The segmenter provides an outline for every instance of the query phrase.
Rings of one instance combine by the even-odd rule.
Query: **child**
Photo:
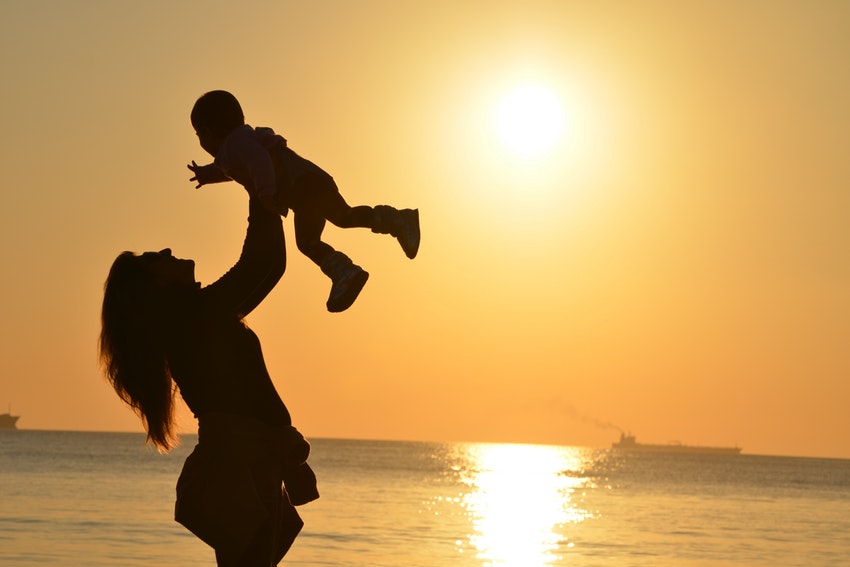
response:
[[[294,213],[294,227],[297,248],[321,268],[333,282],[326,305],[329,312],[340,312],[352,305],[368,279],[368,273],[353,263],[350,258],[321,240],[326,220],[341,228],[366,227],[377,233],[390,234],[397,239],[406,255],[413,260],[420,244],[419,209],[396,209],[387,205],[350,207],[341,195],[332,177],[319,167],[292,151],[283,137],[264,127],[253,128],[245,123],[242,109],[237,99],[229,92],[218,90],[206,93],[197,100],[191,114],[191,121],[203,149],[214,157],[214,163],[200,167],[193,161],[188,167],[195,175],[189,180],[197,182],[196,188],[212,183],[234,180],[243,185],[251,195],[259,198],[266,207],[285,216],[290,208]]]

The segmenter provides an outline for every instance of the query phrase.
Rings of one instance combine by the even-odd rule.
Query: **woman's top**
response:
[[[285,269],[284,236],[280,216],[265,209],[257,197],[249,200],[248,227],[240,259],[226,274],[210,285],[190,292],[174,310],[174,324],[167,330],[168,358],[171,374],[187,404],[199,421],[199,442],[186,461],[177,484],[175,519],[216,550],[216,557],[235,565],[256,542],[257,534],[265,526],[275,526],[268,534],[270,564],[277,565],[304,525],[293,505],[318,499],[315,475],[306,461],[310,446],[291,424],[291,418],[269,376],[258,338],[241,320],[263,300],[279,280]]]
[[[259,545],[257,532],[270,522],[278,527],[275,536],[267,542],[271,565],[276,565],[286,553],[302,528],[303,522],[294,506],[298,501],[293,501],[292,488],[302,491],[300,504],[318,498],[315,475],[306,463],[296,467],[282,467],[286,452],[286,429],[265,426],[252,419],[231,414],[206,414],[199,424],[199,442],[185,462],[176,486],[175,519],[203,541],[215,549],[217,558],[227,559],[226,564],[235,566],[250,547]],[[281,476],[286,486],[285,494],[281,489]],[[292,486],[292,474],[297,482]]]
[[[284,236],[280,216],[264,209],[259,200],[251,198],[249,202],[248,227],[240,258],[232,268],[215,282],[192,292],[176,306],[173,324],[168,331],[168,360],[172,376],[189,408],[199,420],[206,414],[225,413],[248,416],[271,426],[286,427],[291,425],[291,417],[275,388],[266,367],[259,339],[242,321],[270,292],[283,274],[286,262]]]

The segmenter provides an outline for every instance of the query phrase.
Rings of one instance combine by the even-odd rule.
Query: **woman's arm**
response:
[[[231,269],[215,282],[203,288],[202,292],[206,301],[225,311],[231,311],[241,318],[250,313],[268,294],[281,278],[285,270],[286,260],[284,234],[280,215],[267,210],[257,198],[250,198],[249,204],[248,226],[242,252],[239,259]]]

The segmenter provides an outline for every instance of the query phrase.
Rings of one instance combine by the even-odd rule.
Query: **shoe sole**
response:
[[[419,209],[413,209],[411,215],[415,220],[416,233],[417,237],[415,242],[412,246],[406,247],[402,245],[403,250],[406,256],[410,259],[414,259],[417,255],[421,239],[421,236],[419,220]]]

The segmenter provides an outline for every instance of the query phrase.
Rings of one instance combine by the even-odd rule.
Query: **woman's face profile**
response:
[[[194,272],[195,265],[193,260],[187,259],[178,259],[173,256],[170,249],[166,248],[158,252],[145,252],[142,256],[146,261],[157,284],[163,287],[172,286],[189,286],[194,287],[197,285]]]

